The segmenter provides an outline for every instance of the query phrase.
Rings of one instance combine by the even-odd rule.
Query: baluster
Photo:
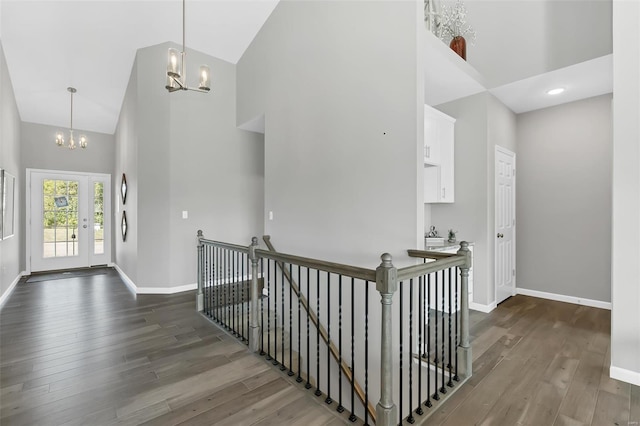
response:
[[[452,346],[452,279],[452,272],[453,268],[449,268],[448,271],[449,278],[448,283],[448,305],[449,309],[448,318],[448,361],[449,379],[446,386],[453,387],[453,383],[452,380],[453,376],[452,371],[452,351],[456,350]]]
[[[446,347],[445,342],[445,283],[445,271],[442,269],[441,274],[442,289],[441,318],[441,377],[442,379],[440,391],[442,394],[446,394],[447,390],[445,386],[445,363],[446,359],[445,352]]]
[[[455,369],[454,380],[459,382],[458,369],[458,349],[457,351],[458,343],[459,317],[458,295],[459,278],[459,274],[457,272],[455,275],[456,279],[455,292],[455,304],[456,308],[455,325],[455,343],[454,347],[455,355]],[[459,271],[459,267],[457,270]]]
[[[431,376],[430,359],[431,351],[430,353],[431,345],[431,278],[431,274],[427,274],[426,293],[427,308],[426,313],[426,328],[427,332],[426,341],[426,349],[425,356],[427,360],[427,399],[424,405],[429,408],[432,407],[431,396]]]
[[[355,329],[354,325],[355,321],[355,317],[354,310],[355,312],[354,294],[355,280],[352,276],[351,281],[351,300],[350,298],[351,306],[351,384],[351,414],[348,419],[352,422],[356,422],[357,418],[355,414],[355,357],[355,349],[354,351],[355,344],[354,337],[355,333]],[[365,412],[367,408],[365,405]]]
[[[302,380],[301,373],[301,308],[302,288],[302,284],[301,267],[299,264],[297,273],[299,286],[298,284],[297,310],[297,322],[298,340],[297,338],[298,346],[298,358],[297,375],[296,382],[301,383],[303,379]]]
[[[292,370],[292,354],[293,350],[292,339],[293,332],[292,325],[293,314],[292,299],[292,281],[289,284],[289,368],[288,375],[293,377],[294,373]],[[293,280],[292,269],[292,264],[289,264],[289,276],[291,280]]]
[[[285,341],[284,343],[285,335],[285,276],[285,272],[286,264],[282,263],[281,278],[281,343],[280,341],[281,349],[281,363],[280,370],[283,371],[286,369],[285,362]]]
[[[325,404],[331,404],[333,401],[330,396],[331,392],[330,358],[331,337],[330,333],[331,311],[330,307],[331,301],[330,291],[331,287],[331,281],[330,274],[331,273],[327,272],[327,285],[326,283],[327,291],[327,356],[326,360],[327,366],[327,396],[325,400]]]
[[[240,283],[241,287],[240,288],[241,292],[240,299],[240,330],[242,341],[248,340],[246,338],[244,321],[245,317],[245,305],[246,301],[245,296],[245,289],[246,283],[250,283],[249,278],[245,273],[245,262],[246,260],[243,252],[240,256],[240,277],[241,275]],[[250,322],[247,322],[247,326],[249,326]],[[249,315],[246,319],[250,319]],[[257,276],[256,278],[256,284],[257,282]],[[257,290],[257,283],[256,288]],[[249,311],[249,309],[246,310]]]
[[[277,344],[278,340],[278,306],[277,308],[278,301],[278,297],[277,290],[278,292],[277,273],[277,265],[274,260],[273,264],[274,302],[274,348],[273,365],[278,365],[278,348]],[[283,331],[281,328],[280,332],[281,336]]]
[[[236,320],[237,316],[236,307],[237,306],[236,299],[237,272],[236,266],[237,260],[237,252],[232,250],[231,255],[231,278],[232,282],[231,295],[231,311],[232,319],[231,317],[232,331],[233,336],[237,336],[237,327]]]
[[[409,296],[409,349],[408,353],[409,373],[409,415],[407,421],[411,424],[415,423],[411,406],[413,401],[413,381],[412,368],[413,364],[412,360],[413,342],[413,325],[414,327],[413,318],[413,279],[410,279],[409,283],[410,287]]]
[[[403,295],[404,291],[402,282],[400,282],[399,289],[400,296],[399,305],[399,309],[400,313],[399,318],[399,401],[398,408],[399,420],[398,424],[402,424],[402,420],[403,416],[402,414],[403,408],[403,336],[404,332],[403,327],[403,311],[404,297]]]
[[[339,350],[338,371],[339,375],[338,406],[336,410],[340,413],[344,412],[344,408],[342,404],[342,344],[342,276],[340,273],[339,278],[339,297],[338,301],[339,305],[339,345],[338,343]]]
[[[424,352],[420,353],[420,351],[424,349],[423,337],[424,327],[424,276],[420,276],[418,282],[418,321],[419,325],[418,330],[418,392],[418,401],[416,411],[415,409],[416,414],[421,415],[424,413],[421,406],[422,402],[422,361]]]
[[[438,305],[438,296],[439,276],[436,271],[434,274],[435,279],[434,292],[434,347],[434,364],[435,368],[434,375],[434,379],[435,386],[433,398],[436,401],[440,399],[438,391],[438,356],[439,352],[438,341],[438,313],[437,309]]]
[[[310,382],[310,360],[311,356],[310,351],[310,316],[311,304],[310,289],[310,270],[307,266],[306,270],[307,272],[306,276],[307,282],[307,295],[306,334],[306,344],[307,348],[306,353],[307,364],[306,369],[306,381],[305,388],[309,390],[312,386]]]
[[[260,304],[261,330],[261,348],[260,355],[265,356],[264,345],[264,334],[265,336],[264,329],[265,331],[264,322],[264,301],[265,297],[264,296],[263,291],[261,291],[259,296],[260,300]],[[262,257],[260,260],[260,276],[262,280],[262,284],[263,288],[267,281],[264,275],[264,260]],[[268,286],[267,289],[268,291]]]
[[[267,259],[267,277],[266,277],[268,293],[267,306],[267,353],[266,360],[272,360],[271,343],[271,302],[272,298],[271,283],[271,260]]]
[[[316,330],[316,375],[317,385],[315,393],[316,396],[321,396],[322,394],[320,387],[320,346],[320,307],[320,270],[317,270],[316,285],[316,303],[317,307],[316,312],[317,323]]]
[[[364,425],[368,425],[369,412],[368,407],[369,396],[368,387],[368,363],[369,359],[368,330],[369,304],[369,281],[365,281],[365,310],[364,333],[365,361],[364,370],[365,387],[364,418]]]

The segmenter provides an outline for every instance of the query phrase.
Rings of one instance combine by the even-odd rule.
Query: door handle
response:
[[[497,236],[497,238],[502,238],[505,236],[501,233],[498,233]]]

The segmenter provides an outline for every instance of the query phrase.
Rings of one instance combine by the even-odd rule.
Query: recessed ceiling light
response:
[[[564,92],[565,89],[560,87],[561,88],[556,88],[548,90],[546,93],[549,95],[556,95],[561,93]]]

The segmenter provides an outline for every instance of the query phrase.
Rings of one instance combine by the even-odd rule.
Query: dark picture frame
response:
[[[122,174],[121,184],[121,188],[122,204],[125,205],[126,203],[127,187],[127,183],[125,173]]]
[[[126,213],[123,209],[121,223],[121,228],[122,238],[123,242],[127,242],[126,241],[128,226]]]

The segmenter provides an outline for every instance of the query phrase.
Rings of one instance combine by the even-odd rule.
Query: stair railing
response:
[[[198,231],[198,284],[197,307],[207,316],[221,325],[288,374],[330,404],[337,402],[336,411],[349,411],[351,422],[361,417],[365,424],[389,425],[415,422],[414,414],[427,417],[433,410],[422,409],[443,401],[471,376],[471,350],[469,346],[468,313],[468,270],[472,263],[468,245],[463,242],[457,254],[447,255],[411,250],[408,255],[425,259],[424,263],[396,269],[389,254],[383,254],[380,266],[374,270],[258,249],[256,237],[248,247],[207,240]],[[370,302],[374,283],[381,298],[378,306]],[[379,380],[379,386],[370,381],[370,377]],[[378,399],[374,410],[371,402]]]

